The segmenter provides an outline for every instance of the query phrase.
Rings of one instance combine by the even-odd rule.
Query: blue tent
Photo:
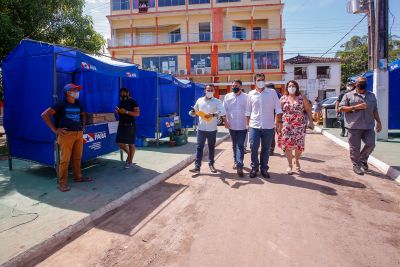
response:
[[[41,119],[41,113],[47,108],[63,97],[61,88],[67,83],[78,83],[83,85],[80,101],[86,107],[86,111],[98,113],[113,112],[115,107],[118,103],[118,92],[121,78],[133,80],[138,80],[139,71],[136,65],[113,61],[107,58],[87,55],[75,49],[29,40],[23,40],[2,62],[3,85],[4,91],[4,125],[8,141],[10,156],[40,163],[45,165],[54,166],[57,162],[54,151],[55,145],[55,136]],[[83,159],[86,160],[119,149],[115,143],[115,137],[106,125],[87,126],[87,134],[95,136],[100,139],[92,149],[88,148],[84,152]]]
[[[389,125],[389,129],[400,129],[400,107],[397,102],[400,97],[400,59],[389,64],[388,68],[389,70]],[[367,80],[367,90],[373,91],[373,71],[369,71],[363,74],[351,77],[349,80],[354,82],[359,76],[364,76]]]

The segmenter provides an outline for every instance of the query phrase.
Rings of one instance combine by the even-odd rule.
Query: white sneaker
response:
[[[125,165],[125,169],[128,169],[133,167],[135,165],[132,163],[128,163]]]

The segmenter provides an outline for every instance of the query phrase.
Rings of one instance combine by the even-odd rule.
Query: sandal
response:
[[[59,184],[58,189],[62,192],[67,192],[71,190],[71,189],[68,185],[60,186]]]
[[[74,182],[93,182],[94,180],[93,178],[87,177],[81,177],[77,179],[74,179]]]

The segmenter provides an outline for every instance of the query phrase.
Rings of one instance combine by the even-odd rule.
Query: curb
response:
[[[119,208],[128,202],[139,196],[140,194],[173,175],[186,167],[194,161],[196,155],[192,154],[185,159],[164,172],[158,175],[149,181],[143,184],[115,200],[111,202],[75,223],[58,232],[46,240],[21,253],[8,261],[0,265],[1,267],[27,266],[25,265],[31,266],[32,264],[31,260],[53,252],[56,247],[60,246],[71,238],[75,234],[83,230],[92,223],[99,219],[103,216],[112,211]],[[229,132],[227,134],[216,141],[216,147],[229,138]],[[207,145],[204,150],[205,154],[208,150]],[[39,262],[33,261],[35,264]]]
[[[400,171],[396,169],[384,162],[378,159],[373,156],[369,156],[368,162],[382,172],[387,176],[397,182],[400,183]],[[315,126],[315,132],[323,134],[325,136],[336,143],[337,144],[349,150],[349,146],[348,143],[342,140],[334,135],[319,127]]]

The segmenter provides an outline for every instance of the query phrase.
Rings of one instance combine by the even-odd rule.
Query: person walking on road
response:
[[[60,148],[61,155],[60,160],[58,178],[58,187],[61,192],[71,191],[68,185],[68,169],[70,161],[72,161],[72,168],[73,178],[75,182],[90,182],[94,179],[86,177],[83,177],[81,171],[81,163],[83,147],[83,134],[86,122],[86,116],[83,107],[79,101],[79,92],[83,87],[73,84],[68,84],[64,86],[63,91],[65,95],[64,99],[60,101],[51,107],[47,108],[42,114],[42,118],[47,125],[57,136],[57,142]],[[55,124],[52,123],[51,117],[55,118]]]
[[[115,113],[119,115],[119,122],[117,132],[116,141],[119,145],[120,149],[127,153],[128,156],[126,162],[125,168],[127,169],[133,167],[133,163],[132,163],[135,152],[136,130],[136,124],[135,117],[140,116],[140,112],[139,107],[137,102],[129,96],[129,90],[126,88],[121,88],[119,93],[120,97],[120,101],[118,105],[115,109]]]
[[[381,122],[377,107],[377,101],[375,96],[373,93],[366,90],[367,82],[366,77],[359,77],[356,82],[356,90],[354,90],[345,94],[340,104],[340,111],[345,113],[345,122],[348,129],[348,139],[350,150],[350,157],[353,164],[353,171],[360,176],[369,171],[368,162],[369,155],[372,153],[375,147],[375,120],[376,122],[376,131],[380,132],[382,128]],[[361,151],[361,140],[365,145]]]
[[[278,139],[278,145],[285,153],[288,163],[287,174],[293,174],[293,150],[295,153],[295,163],[297,172],[301,171],[300,158],[305,146],[305,130],[307,126],[312,129],[315,127],[312,119],[311,106],[306,96],[301,95],[297,81],[292,80],[287,83],[285,93],[285,95],[280,99],[283,112],[282,121],[283,119],[283,125],[282,130],[279,134]],[[306,126],[305,111],[308,117],[308,124]]]
[[[272,89],[265,88],[265,75],[261,73],[254,75],[254,81],[257,88],[249,93],[246,114],[249,126],[250,145],[251,153],[251,167],[250,178],[255,178],[260,168],[261,168],[261,175],[265,178],[270,178],[270,174],[268,172],[269,150],[275,131],[280,132],[282,128],[282,111],[279,99],[277,93]],[[258,150],[261,144],[261,150],[260,159],[258,156]]]
[[[272,156],[274,155],[275,148],[276,144],[276,140],[275,135],[274,133],[273,137],[269,151],[269,155]],[[279,99],[282,97],[281,93],[276,89],[274,84],[272,83],[270,83],[266,85],[266,88],[275,90],[277,94]]]
[[[245,112],[247,105],[248,98],[247,94],[243,93],[241,89],[242,85],[242,80],[235,80],[232,85],[232,92],[227,94],[224,99],[223,106],[226,113],[225,126],[229,131],[231,136],[233,152],[234,159],[234,163],[233,168],[237,170],[237,174],[241,177],[243,177],[243,173],[244,149],[245,141],[247,133],[247,121],[246,117]]]
[[[198,99],[192,109],[189,113],[192,117],[199,116],[198,128],[197,135],[197,147],[196,154],[195,167],[189,171],[196,173],[200,173],[201,162],[203,155],[203,151],[206,140],[208,144],[209,168],[212,173],[216,173],[217,171],[214,166],[214,160],[217,130],[218,116],[225,116],[225,113],[222,102],[218,99],[214,97],[215,89],[214,84],[208,84],[205,89],[205,96]]]
[[[341,128],[341,131],[340,136],[343,137],[347,136],[346,131],[346,129],[344,119],[344,112],[340,112],[339,109],[340,102],[342,101],[344,95],[349,92],[353,90],[354,90],[354,84],[353,82],[349,82],[346,87],[346,90],[343,90],[336,101],[335,106],[335,108],[338,120],[339,120]]]

